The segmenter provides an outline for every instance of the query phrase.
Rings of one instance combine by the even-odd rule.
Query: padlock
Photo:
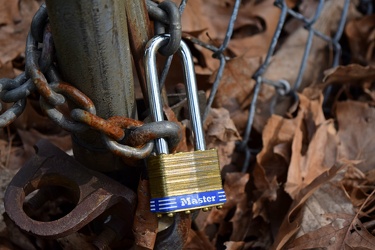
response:
[[[199,107],[197,89],[194,68],[192,57],[188,47],[182,40],[178,52],[181,58],[183,69],[188,102],[191,123],[195,144],[195,151],[170,154],[167,143],[163,138],[155,140],[155,147],[156,155],[153,155],[148,158],[147,165],[150,187],[151,197],[150,206],[151,212],[157,213],[159,217],[164,213],[171,217],[176,212],[182,212],[189,213],[195,209],[201,209],[207,211],[214,207],[221,208],[226,201],[226,197],[222,185],[217,149],[206,150],[205,141]],[[158,49],[168,42],[169,36],[165,34],[159,35],[151,39],[146,46],[145,58],[145,68],[151,115],[154,122],[163,121],[164,117],[163,113],[156,62],[156,56]]]

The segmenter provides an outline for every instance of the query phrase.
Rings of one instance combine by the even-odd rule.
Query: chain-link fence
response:
[[[293,9],[289,8],[285,0],[276,0],[273,4],[282,10],[268,51],[263,63],[253,75],[252,79],[256,81],[254,89],[245,131],[243,134],[243,140],[237,144],[237,150],[245,154],[244,164],[242,168],[243,173],[247,171],[250,162],[251,150],[248,146],[253,125],[258,97],[262,84],[267,84],[276,88],[277,94],[285,96],[290,96],[295,99],[298,98],[296,93],[300,88],[303,76],[312,45],[314,36],[323,40],[333,49],[333,54],[332,67],[338,66],[340,62],[341,48],[339,41],[342,36],[350,4],[350,0],[345,0],[341,14],[340,20],[336,32],[333,37],[326,35],[314,28],[314,25],[321,15],[325,2],[324,0],[319,0],[313,16],[308,18]],[[297,76],[294,83],[290,83],[284,79],[272,80],[268,79],[264,76],[269,66],[276,49],[281,34],[288,15],[295,19],[299,20],[308,33],[305,45],[303,56],[300,60],[300,65]],[[218,48],[207,47],[214,51],[213,56],[219,60],[220,65],[208,100],[204,118],[207,117],[208,112],[211,107],[218,89],[220,86],[220,81],[223,75],[226,62],[225,56],[222,54],[229,44],[233,29],[241,2],[240,0],[236,0],[224,40],[221,46]],[[361,6],[368,11],[371,11],[372,4],[371,1],[362,1]],[[329,96],[330,89],[328,88],[326,92]]]

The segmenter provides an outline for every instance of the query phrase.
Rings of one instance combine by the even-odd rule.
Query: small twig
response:
[[[355,219],[357,219],[360,213],[363,209],[364,207],[370,199],[375,193],[375,188],[371,193],[366,199],[363,204],[362,204],[360,208],[351,222],[346,233],[347,236],[349,234],[351,229],[353,228]],[[343,243],[344,245],[344,242]]]

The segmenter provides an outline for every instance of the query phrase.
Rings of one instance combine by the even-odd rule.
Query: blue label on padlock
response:
[[[226,202],[226,198],[224,190],[217,190],[213,191],[209,191],[185,195],[174,196],[159,198],[155,198],[151,199],[150,204],[151,212],[160,213],[164,213],[180,211],[209,206],[220,205]]]

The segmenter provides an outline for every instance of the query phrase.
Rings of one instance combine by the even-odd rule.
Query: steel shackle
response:
[[[179,49],[177,51],[181,59],[182,63],[188,103],[192,128],[194,134],[195,148],[196,151],[201,151],[206,150],[205,142],[199,106],[195,74],[193,61],[191,53],[185,42],[181,40]],[[168,34],[164,34],[153,37],[147,44],[144,57],[145,63],[145,69],[150,108],[151,116],[154,122],[164,121],[162,102],[160,94],[159,82],[156,61],[156,56],[159,49],[160,48],[168,43],[169,36]],[[161,138],[155,140],[156,150],[157,154],[168,154],[169,152],[167,143],[165,139]]]

